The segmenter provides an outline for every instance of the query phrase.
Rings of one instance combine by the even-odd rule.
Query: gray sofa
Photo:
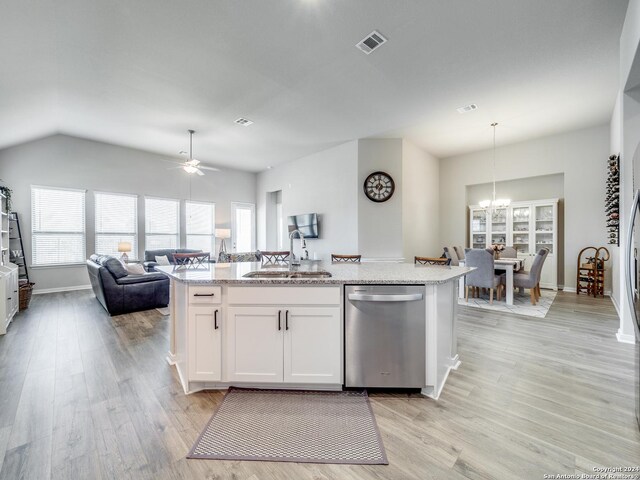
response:
[[[158,272],[137,275],[129,274],[120,261],[113,256],[93,254],[86,263],[93,291],[100,303],[110,315],[114,315],[155,308],[166,307],[169,302],[169,278],[163,274]]]
[[[145,256],[143,264],[144,267],[147,272],[153,272],[158,264],[155,260],[159,256],[166,256],[171,264],[175,264],[174,255],[176,253],[199,253],[203,250],[187,249],[159,249],[157,250],[145,250]]]

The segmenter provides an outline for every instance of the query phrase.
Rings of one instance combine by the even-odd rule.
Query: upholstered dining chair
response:
[[[506,246],[504,250],[500,253],[500,257],[503,258],[517,258],[517,251],[515,247],[510,246]]]
[[[465,276],[465,298],[468,303],[469,289],[472,288],[472,294],[477,293],[480,288],[488,288],[490,293],[490,298],[489,303],[493,304],[494,289],[497,289],[497,299],[500,300],[502,288],[501,277],[494,272],[494,257],[492,253],[485,249],[465,249],[465,266],[476,268]]]
[[[414,256],[414,264],[429,265],[449,265],[452,259],[446,258],[439,257],[441,258]]]
[[[361,261],[361,255],[349,255],[335,254],[331,254],[331,261],[335,263],[360,263]]]
[[[446,247],[443,247],[445,257],[449,259],[450,259],[450,265],[455,266],[459,266],[459,258],[456,252],[454,247],[448,246],[444,246]]]
[[[277,265],[288,262],[289,257],[289,251],[261,251],[261,261],[262,265]]]
[[[531,268],[528,272],[523,272],[515,273],[513,279],[514,288],[529,288],[531,305],[535,305],[539,299],[541,295],[539,283],[540,281],[542,267],[549,253],[548,249],[542,247],[537,253],[533,261]],[[506,273],[501,276],[501,283],[506,284]]]
[[[460,246],[453,246],[454,250],[458,257],[459,261],[463,261],[465,260],[465,256],[464,247]]]

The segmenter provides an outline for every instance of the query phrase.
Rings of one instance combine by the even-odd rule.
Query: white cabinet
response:
[[[311,384],[342,384],[342,324],[340,287],[303,287],[299,286],[277,287],[229,287],[227,318],[225,326],[225,369],[227,381],[234,382],[306,383]]]
[[[0,334],[5,334],[10,323],[18,311],[19,303],[18,276],[18,266],[8,262],[5,266],[0,266]]]
[[[341,320],[339,307],[249,306],[247,307],[229,307],[228,314],[226,359],[228,363],[227,377],[229,381],[253,382],[322,383],[336,384],[341,383]]]
[[[221,381],[222,361],[221,308],[210,306],[190,305],[188,313],[189,349],[189,357],[188,361],[189,379],[193,381]]]
[[[257,382],[282,382],[283,374],[283,309],[276,307],[229,307],[227,313],[226,357],[227,369],[227,377],[229,381]]]
[[[222,380],[222,345],[223,315],[221,286],[191,286],[184,290],[188,301],[179,303],[185,306],[187,322],[186,341],[188,343],[186,363],[186,371],[189,381],[202,382],[213,382]]]
[[[509,207],[497,208],[492,211],[487,211],[478,206],[470,206],[470,212],[469,243],[472,248],[487,248],[492,244],[503,244],[515,247],[517,251],[518,257],[525,260],[525,269],[529,270],[534,257],[541,248],[548,248],[550,252],[543,267],[541,275],[541,287],[557,289],[558,285],[557,271],[558,217],[558,200],[554,199],[523,202],[513,202]]]

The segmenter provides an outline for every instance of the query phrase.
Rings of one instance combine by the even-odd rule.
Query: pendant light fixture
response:
[[[492,167],[493,181],[493,194],[491,200],[483,200],[479,202],[480,206],[485,209],[491,209],[507,207],[511,202],[511,200],[503,198],[501,199],[496,199],[496,132],[497,122],[490,124],[493,129],[493,163]]]

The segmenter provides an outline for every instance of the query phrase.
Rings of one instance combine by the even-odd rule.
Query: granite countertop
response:
[[[417,265],[412,263],[378,262],[356,264],[348,263],[333,264],[329,262],[324,262],[298,267],[297,271],[328,271],[333,276],[326,278],[247,278],[242,276],[253,271],[261,270],[276,271],[288,271],[288,266],[276,267],[263,267],[260,262],[211,263],[199,268],[190,267],[158,266],[155,269],[178,281],[189,284],[260,284],[264,285],[285,284],[309,284],[318,285],[341,284],[436,284],[445,283],[465,275],[473,269],[468,267]]]

